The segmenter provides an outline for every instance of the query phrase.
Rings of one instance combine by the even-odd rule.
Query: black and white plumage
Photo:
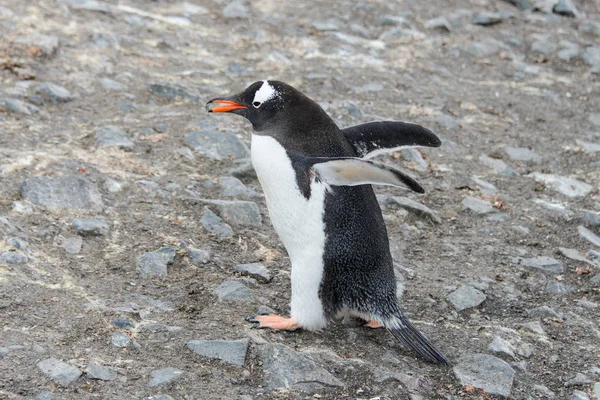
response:
[[[437,147],[442,143],[432,132],[418,125],[391,121],[368,123],[341,130],[319,105],[289,85],[276,81],[263,81],[252,84],[241,94],[209,101],[206,108],[211,112],[231,112],[247,118],[253,126],[251,149],[252,162],[264,192],[272,222],[289,254],[292,266],[291,319],[273,316],[270,324],[267,317],[255,317],[261,327],[316,330],[324,328],[329,320],[346,312],[382,324],[398,340],[432,363],[450,364],[449,360],[415,329],[397,305],[396,284],[386,228],[371,184],[405,186],[422,193],[423,189],[411,176],[395,168],[367,160],[377,154],[402,148],[422,146]]]

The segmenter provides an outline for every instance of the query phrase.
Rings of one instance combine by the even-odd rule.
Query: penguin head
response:
[[[256,82],[251,85],[242,92],[232,96],[212,99],[206,105],[207,111],[215,113],[220,112],[226,112],[241,115],[250,121],[256,131],[272,128],[285,121],[285,116],[291,112],[299,97],[303,97],[303,95],[292,87],[282,82],[265,80]]]

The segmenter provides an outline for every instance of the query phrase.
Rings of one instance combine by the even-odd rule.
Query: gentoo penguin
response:
[[[243,116],[252,123],[251,160],[264,192],[271,220],[289,255],[292,267],[291,279],[292,291],[290,319],[271,314],[247,318],[259,328],[319,330],[325,328],[329,320],[344,314],[350,314],[364,319],[370,327],[385,327],[399,341],[432,363],[451,364],[448,359],[414,328],[397,303],[395,278],[386,227],[371,184],[406,186],[419,193],[425,192],[420,184],[404,172],[368,159],[382,152],[417,146],[439,147],[442,142],[430,131],[420,126],[401,122],[376,122],[340,129],[318,104],[291,86],[279,81],[258,81],[237,95],[210,100],[205,107],[210,112],[229,112]]]

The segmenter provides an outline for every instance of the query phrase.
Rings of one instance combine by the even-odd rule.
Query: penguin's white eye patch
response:
[[[252,103],[255,108],[259,108],[262,103],[258,101],[255,101]]]
[[[267,81],[263,81],[263,83],[259,89],[255,93],[252,105],[257,108],[263,103],[272,99],[278,95],[278,91]]]

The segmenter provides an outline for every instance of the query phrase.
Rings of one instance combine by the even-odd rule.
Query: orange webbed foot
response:
[[[268,328],[276,330],[288,330],[292,331],[299,328],[297,322],[291,318],[287,318],[279,316],[275,314],[268,314],[251,317],[245,317],[246,321],[254,323],[251,328],[256,329]]]
[[[378,321],[373,320],[369,320],[363,325],[366,327],[368,327],[374,329],[382,328],[384,327],[382,323]]]

